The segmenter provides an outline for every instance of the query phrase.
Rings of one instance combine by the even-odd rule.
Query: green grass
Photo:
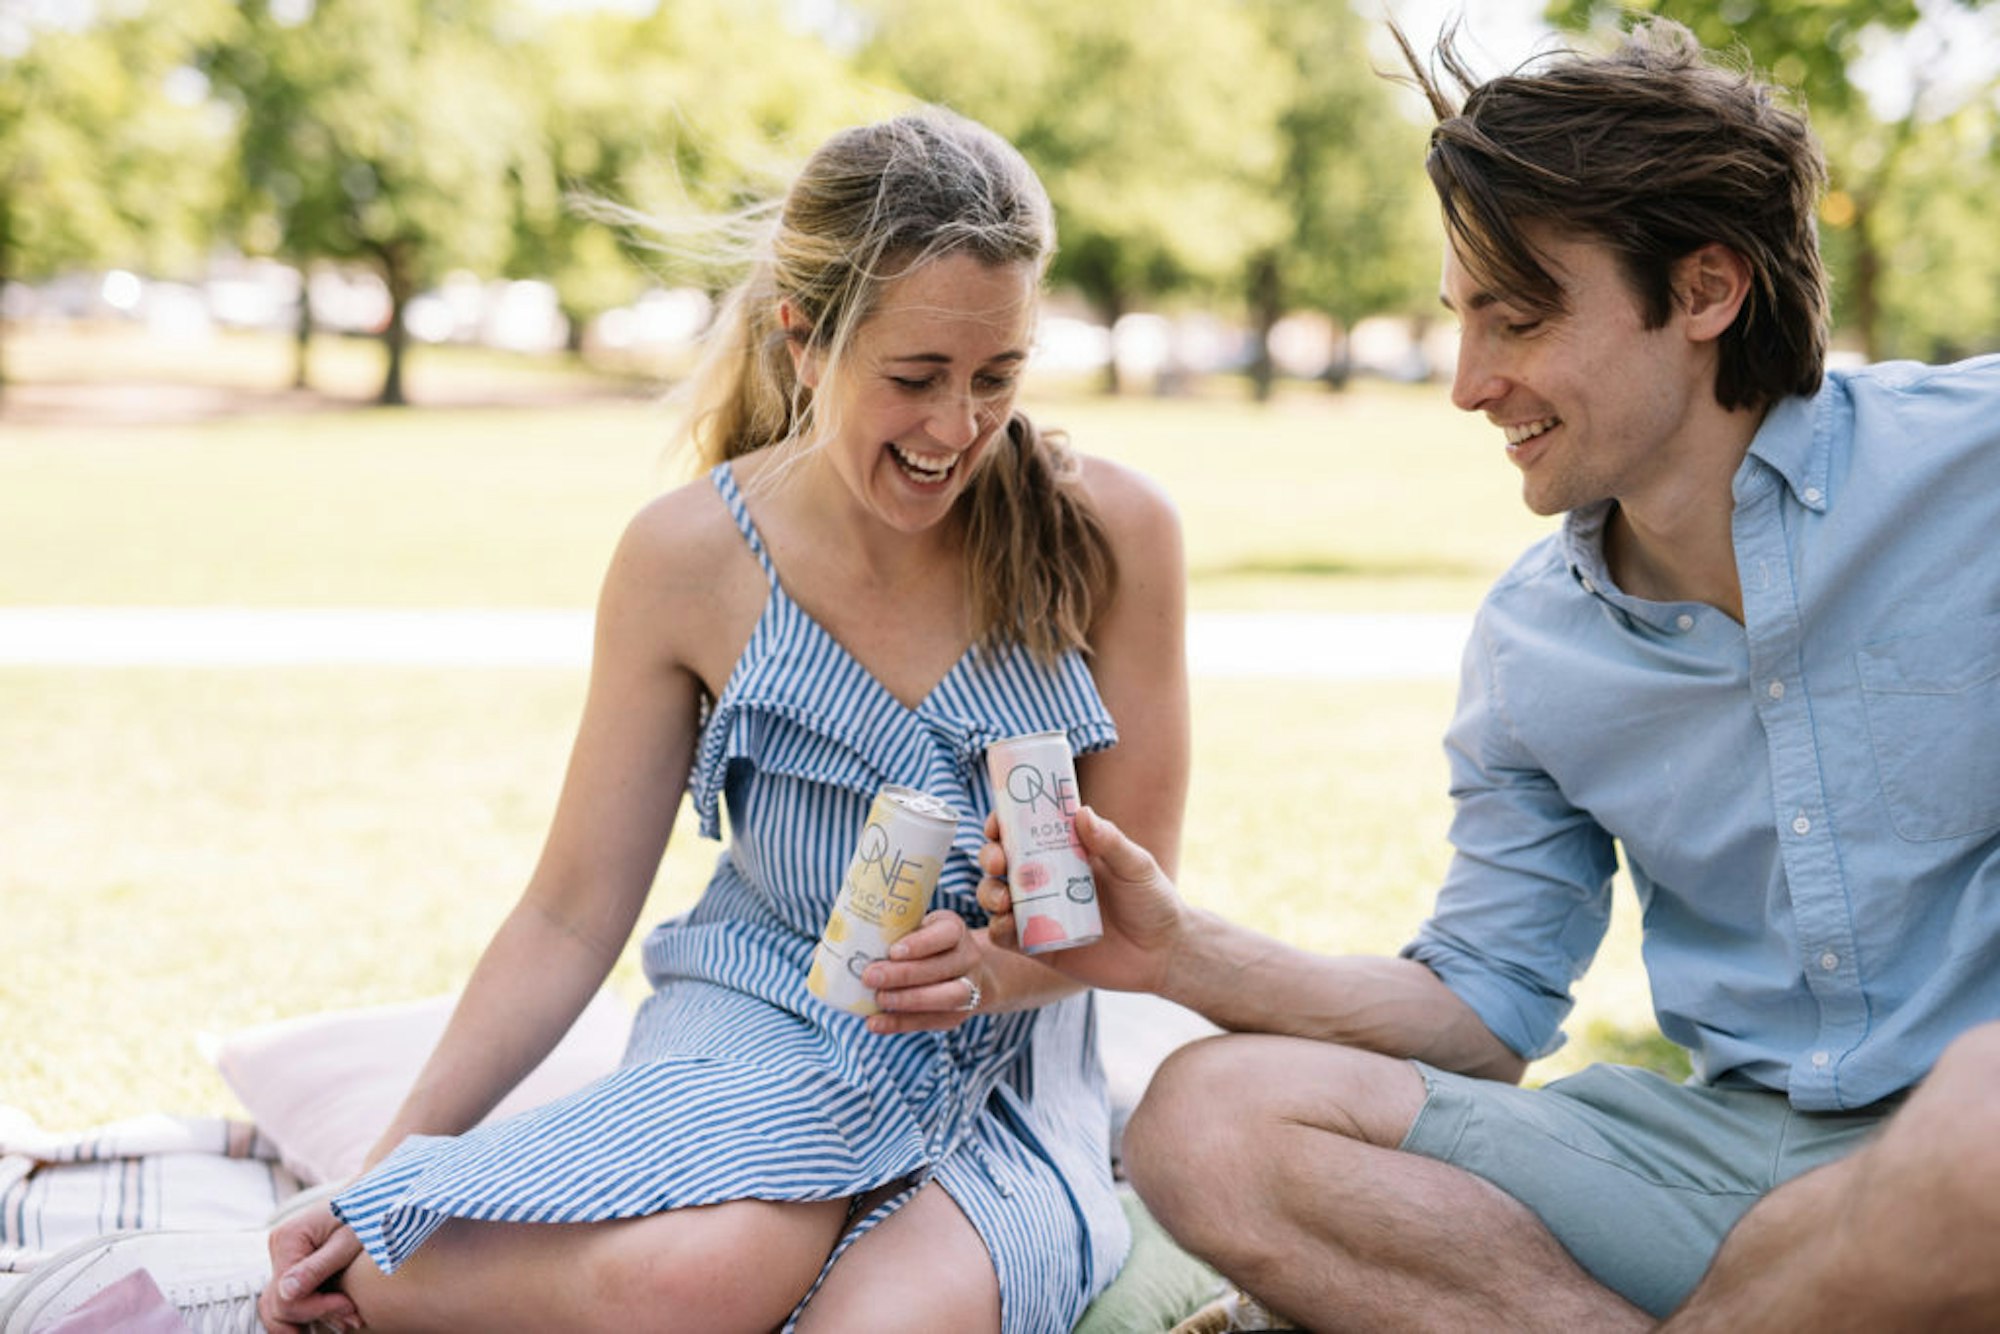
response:
[[[665,450],[667,424],[655,402],[605,398],[556,405],[269,413],[144,427],[9,420],[0,445],[0,604],[588,606],[617,532],[645,499],[686,472]],[[1070,429],[1079,448],[1124,461],[1156,478],[1183,511],[1193,606],[1436,610],[1465,608],[1547,522],[1526,514],[1491,428],[1450,408],[1438,387],[1369,386],[1341,396],[1299,387],[1262,412],[1231,395],[1110,401],[1045,388],[1030,396],[1037,417]],[[74,349],[58,355],[29,340],[14,350],[19,376],[36,367],[87,388]],[[224,345],[221,364],[278,376],[267,341]],[[446,348],[419,350],[411,373],[454,371]]]
[[[149,1110],[231,1113],[235,1103],[195,1047],[196,1036],[299,1013],[452,991],[533,867],[581,701],[582,673],[558,669],[0,669],[0,1017],[0,1097],[59,1129]],[[550,405],[285,413],[146,427],[0,417],[0,604],[587,606],[624,518],[663,483],[658,412],[644,402],[600,400]],[[1298,391],[1263,413],[1226,397],[1108,402],[1046,391],[1037,415],[1072,428],[1081,446],[1126,460],[1157,477],[1183,511],[1196,606],[1462,610],[1544,523],[1525,515],[1487,429],[1452,412],[1436,390],[1367,387],[1343,399]],[[1439,738],[1452,706],[1450,683],[1207,682],[1194,692],[1195,766],[1182,881],[1188,897],[1301,944],[1331,952],[1394,950],[1415,929],[1444,864],[1448,807]],[[1666,1060],[1652,1035],[1627,896],[1570,1028],[1579,1040],[1533,1073],[1544,1078],[1598,1054]],[[644,920],[691,902],[715,853],[681,821]],[[88,379],[46,349],[10,361],[14,373]],[[261,343],[212,378],[283,368]],[[615,981],[634,998],[643,987],[629,953]]]

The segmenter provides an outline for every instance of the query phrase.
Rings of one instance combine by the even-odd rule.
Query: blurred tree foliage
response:
[[[191,276],[206,253],[209,229],[227,174],[226,143],[206,102],[207,88],[189,66],[191,57],[228,18],[224,0],[190,0],[170,6],[126,6],[95,23],[55,22],[54,11],[17,0],[0,0],[0,300],[9,282],[39,281],[112,262],[160,275]]]
[[[726,277],[675,243],[677,221],[762,198],[826,131],[921,96],[978,117],[1015,141],[1049,184],[1063,235],[1054,280],[1075,289],[1107,324],[1134,310],[1197,304],[1244,315],[1253,383],[1270,384],[1269,331],[1284,313],[1319,311],[1344,330],[1369,314],[1428,310],[1437,242],[1436,217],[1418,166],[1423,131],[1368,65],[1368,24],[1337,0],[996,0],[966,7],[929,0],[671,0],[648,11],[512,0],[0,0],[0,285],[122,265],[156,276],[193,276],[218,246],[277,256],[306,272],[331,263],[372,267],[391,296],[383,402],[401,400],[405,305],[450,273],[550,279],[574,329],[656,281],[718,286]],[[1992,23],[1999,6],[1959,0],[1624,0],[1617,6],[1679,17],[1712,46],[1737,47],[1804,96],[1827,148],[1834,179],[1823,217],[1840,318],[1873,352],[1938,357],[2000,344],[2000,256],[1985,219],[2000,181],[1994,70],[1953,82],[1952,23]],[[1578,30],[1618,22],[1611,0],[1552,0],[1550,17]],[[577,199],[630,206],[622,226]],[[638,216],[664,219],[653,249]]]
[[[1278,153],[1261,190],[1278,203],[1280,227],[1249,255],[1244,299],[1256,334],[1251,375],[1258,398],[1268,398],[1273,372],[1269,333],[1281,317],[1300,308],[1323,312],[1343,334],[1365,316],[1388,312],[1428,316],[1436,307],[1436,267],[1442,239],[1434,197],[1421,170],[1426,132],[1394,105],[1394,87],[1376,74],[1367,55],[1366,26],[1354,10],[1321,0],[1252,0],[1246,8],[1269,49],[1279,101],[1274,127]],[[1327,378],[1337,385],[1346,381],[1348,341],[1343,337]]]
[[[835,128],[890,109],[887,97],[862,87],[827,43],[787,22],[780,6],[758,0],[677,0],[643,16],[609,9],[542,19],[532,88],[540,100],[540,149],[521,162],[509,276],[545,278],[554,284],[574,340],[591,318],[632,300],[651,280],[692,282],[715,289],[731,276],[710,267],[699,246],[675,246],[670,239],[675,217],[733,209],[777,189],[785,172]],[[643,219],[657,220],[663,234],[649,238]],[[634,221],[605,226],[605,211]]]
[[[239,194],[233,203],[253,249],[258,242],[304,268],[322,259],[361,261],[375,270],[389,294],[390,312],[382,334],[389,355],[379,402],[401,404],[407,331],[403,316],[411,300],[456,267],[492,273],[506,257],[513,211],[511,183],[537,142],[531,104],[518,95],[528,51],[501,0],[321,0],[312,4],[246,0],[236,8],[238,21],[208,55],[207,71],[235,113],[239,137]]]
[[[1015,143],[1041,176],[1057,212],[1060,243],[1052,279],[1076,287],[1107,327],[1153,298],[1235,287],[1252,253],[1278,243],[1286,222],[1268,187],[1280,152],[1273,131],[1285,72],[1242,5],[1196,0],[989,0],[969,8],[914,0],[861,0],[870,23],[860,68],[983,122]],[[1118,388],[1116,358],[1107,366],[1108,388]]]
[[[1649,13],[1685,23],[1709,49],[1745,53],[1758,69],[1797,93],[1826,152],[1831,183],[1821,216],[1823,243],[1833,281],[1835,327],[1850,331],[1867,358],[1949,356],[2000,343],[2000,247],[1993,244],[1991,221],[1981,219],[2000,184],[2000,162],[1994,151],[1996,69],[1973,70],[1971,79],[1948,80],[1950,45],[1957,37],[1983,37],[1988,54],[2000,53],[2000,29],[1986,0],[1610,0],[1552,0],[1549,19],[1571,29],[1608,29]]]

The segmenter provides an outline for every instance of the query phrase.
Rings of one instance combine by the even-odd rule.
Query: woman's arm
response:
[[[1090,628],[1091,666],[1099,691],[1119,730],[1117,746],[1079,758],[1079,785],[1083,801],[1116,822],[1152,854],[1170,876],[1177,872],[1190,765],[1189,685],[1186,659],[1185,568],[1179,517],[1162,490],[1140,474],[1102,459],[1084,459],[1086,488],[1111,540],[1117,571],[1116,592]]]
[[[685,571],[702,568],[689,549],[698,539],[698,499],[687,488],[654,504],[632,522],[614,555],[597,608],[592,667],[584,711],[549,834],[528,885],[477,963],[438,1046],[367,1159],[371,1166],[411,1133],[458,1134],[476,1123],[553,1049],[606,977],[628,941],[654,878],[689,772],[698,723],[700,680],[679,647],[708,618]]]
[[[412,1133],[457,1134],[477,1123],[554,1047],[603,981],[628,939],[647,896],[690,770],[702,680],[680,646],[729,641],[728,601],[713,573],[729,563],[701,550],[705,516],[721,515],[721,508],[691,486],[657,501],[632,522],[618,548],[600,595],[590,680],[582,719],[549,835],[527,888],[481,956],[434,1053],[364,1161],[371,1167]],[[315,1321],[338,1323],[356,1315],[350,1298],[327,1284],[359,1256],[359,1241],[322,1203],[280,1224],[269,1239],[275,1280],[260,1296],[260,1314],[272,1330],[300,1334]]]

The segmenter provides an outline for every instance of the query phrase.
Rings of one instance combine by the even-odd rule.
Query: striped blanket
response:
[[[71,1135],[43,1132],[23,1111],[0,1104],[0,1293],[48,1255],[106,1232],[135,1228],[203,1229],[260,1227],[278,1205],[301,1189],[299,1181],[280,1164],[276,1148],[248,1122],[216,1117],[142,1116]]]

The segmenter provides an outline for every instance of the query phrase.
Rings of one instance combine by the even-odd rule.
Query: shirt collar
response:
[[[1628,621],[1638,621],[1658,631],[1665,631],[1674,626],[1681,608],[1680,604],[1659,604],[1632,597],[1616,587],[1611,578],[1604,552],[1604,531],[1613,503],[1607,499],[1568,512],[1564,517],[1561,540],[1571,574],[1581,588]]]
[[[1782,477],[1798,504],[1819,513],[1827,507],[1831,443],[1848,409],[1846,395],[1830,384],[1813,396],[1786,396],[1770,408],[1751,442],[1747,457],[1735,478],[1734,493],[1740,503],[1750,493],[1747,488],[1760,463]]]

